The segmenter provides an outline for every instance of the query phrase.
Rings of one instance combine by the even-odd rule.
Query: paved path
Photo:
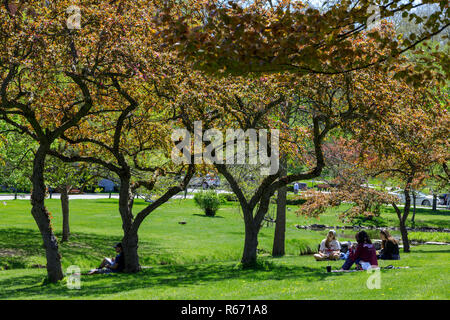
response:
[[[86,193],[82,194],[77,194],[69,195],[69,200],[82,199],[107,199],[110,197],[108,193],[104,194],[98,193],[97,194],[91,193]],[[8,195],[0,195],[0,201],[10,200],[14,200],[14,194]],[[30,200],[30,193],[25,195],[18,195],[16,199],[23,200]],[[52,193],[52,199],[60,199],[60,193]],[[184,193],[179,194],[174,196],[173,199],[180,199],[184,198]],[[195,193],[201,191],[200,189],[188,189],[188,193]],[[116,194],[112,194],[110,198],[118,199],[120,195]],[[230,193],[230,192],[223,190],[216,190],[217,193]],[[194,195],[189,194],[185,197],[188,199],[192,199]]]

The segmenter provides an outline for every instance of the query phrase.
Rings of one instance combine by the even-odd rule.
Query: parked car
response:
[[[218,188],[220,185],[220,179],[217,177],[213,177],[207,176],[205,179],[206,185],[207,183],[207,188],[211,189],[212,188]]]
[[[415,192],[416,196],[416,205],[429,206],[431,206],[433,202],[433,197],[432,195],[428,195],[421,192]],[[397,196],[402,203],[406,202],[405,201],[405,196],[403,191],[392,191],[394,192],[389,192],[389,194]],[[411,205],[413,202],[413,195],[412,193],[410,194],[411,198]]]
[[[192,177],[189,183],[189,186],[193,188],[197,188],[202,186],[203,182],[203,178],[199,177],[194,177],[193,179]]]
[[[195,177],[190,180],[189,186],[193,188],[197,188],[210,189],[216,188],[220,186],[220,179],[217,177],[213,177],[208,174],[204,177]]]

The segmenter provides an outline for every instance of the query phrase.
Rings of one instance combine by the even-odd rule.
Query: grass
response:
[[[8,265],[8,270],[0,271],[0,299],[229,299],[448,299],[450,249],[445,246],[414,246],[411,253],[402,255],[401,261],[381,261],[380,265],[410,266],[410,269],[381,270],[382,290],[369,290],[366,285],[368,276],[367,272],[339,273],[325,273],[326,262],[315,262],[310,255],[299,255],[315,249],[327,231],[321,232],[297,229],[294,225],[316,223],[334,225],[336,221],[336,211],[327,212],[319,220],[297,217],[293,206],[287,213],[286,249],[287,255],[282,258],[272,258],[270,254],[273,240],[274,227],[262,227],[259,239],[259,258],[262,262],[257,270],[242,270],[238,263],[242,253],[244,234],[243,221],[236,204],[229,204],[221,208],[214,217],[205,217],[190,199],[171,201],[150,215],[141,227],[139,252],[142,265],[152,267],[134,275],[124,274],[82,276],[82,290],[68,290],[64,283],[41,286],[47,271],[34,267],[45,264],[44,251],[41,244],[40,235],[30,213],[30,201],[18,200],[6,201],[6,205],[0,204],[0,267]],[[99,200],[71,200],[71,241],[60,244],[64,270],[71,265],[78,265],[84,271],[96,266],[102,257],[114,255],[111,245],[121,239],[121,221],[117,209],[118,199],[103,199]],[[61,230],[61,212],[59,200],[47,200],[47,205],[54,218],[53,222],[57,235]],[[415,220],[427,222],[434,220],[448,221],[448,211],[434,216],[424,212],[418,212]],[[146,205],[144,201],[138,199],[135,203],[135,211]],[[334,269],[342,266],[342,261],[330,262]],[[386,219],[395,218],[394,213],[385,211]]]

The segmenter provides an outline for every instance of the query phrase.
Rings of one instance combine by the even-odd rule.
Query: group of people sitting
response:
[[[381,246],[381,251],[377,254],[375,247],[372,243],[368,234],[364,231],[358,232],[355,237],[357,243],[349,247],[347,253],[341,252],[341,244],[336,238],[336,234],[335,230],[330,230],[327,235],[327,238],[322,241],[319,248],[319,253],[315,254],[314,256],[317,261],[342,259],[346,262],[342,265],[341,270],[349,270],[353,264],[356,264],[358,270],[366,270],[371,267],[378,267],[378,259],[387,260],[400,260],[398,241],[390,235],[390,233],[386,230],[380,230]]]
[[[387,260],[400,260],[398,241],[389,234],[388,230],[380,230],[381,245],[381,249],[378,255],[368,235],[365,231],[361,231],[356,234],[356,243],[349,247],[346,253],[341,252],[341,243],[337,240],[335,230],[330,230],[327,235],[326,239],[322,240],[319,249],[319,253],[313,255],[316,261],[345,259],[345,263],[342,265],[341,270],[349,270],[353,264],[357,264],[357,269],[366,270],[370,267],[378,266],[378,259]],[[122,243],[117,243],[114,247],[117,254],[115,258],[105,258],[97,269],[90,270],[89,274],[123,272],[125,265],[124,261]]]

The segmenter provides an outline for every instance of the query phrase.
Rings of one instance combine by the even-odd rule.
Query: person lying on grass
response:
[[[115,258],[109,259],[111,258],[105,258],[97,269],[94,269],[89,272],[88,275],[103,273],[122,272],[124,269],[125,264],[124,261],[122,244],[121,243],[117,243],[114,247],[115,250],[117,254]]]
[[[319,250],[319,253],[315,254],[314,255],[314,259],[315,257],[316,261],[321,261],[329,259],[332,260],[338,260],[340,257],[340,251],[341,247],[339,242],[336,238],[336,234],[335,230],[331,229],[328,233],[326,239],[322,240]]]
[[[349,270],[352,265],[356,263],[358,270],[366,270],[371,267],[378,267],[376,252],[375,248],[370,239],[368,235],[365,231],[359,231],[355,237],[357,242],[357,246],[353,245],[349,250],[350,252],[348,257],[345,262],[341,268],[341,270]]]
[[[382,250],[381,248],[379,255],[377,257],[378,259],[387,260],[398,260],[400,259],[398,242],[395,238],[392,237],[388,231],[384,229],[380,231],[380,237],[382,241],[381,246]]]

